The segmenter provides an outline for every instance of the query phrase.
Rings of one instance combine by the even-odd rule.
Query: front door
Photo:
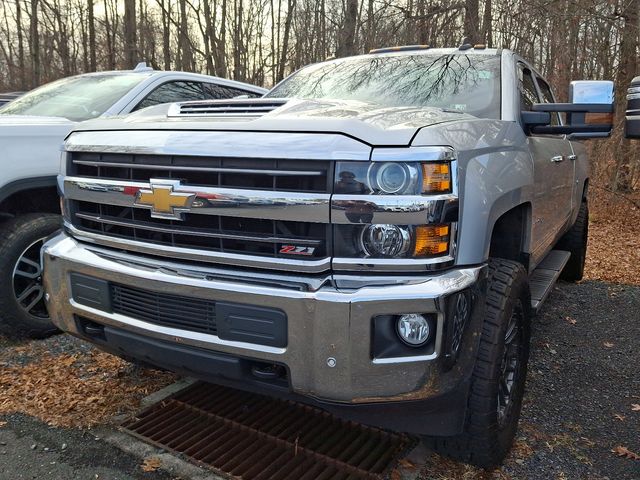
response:
[[[534,164],[534,198],[532,210],[532,262],[536,264],[541,261],[557,240],[571,216],[575,157],[570,143],[565,135],[528,135],[530,153]],[[534,103],[554,102],[547,83],[539,78],[535,82],[533,72],[523,64],[519,64],[521,110],[529,110]],[[552,114],[552,125],[561,123],[558,114]]]

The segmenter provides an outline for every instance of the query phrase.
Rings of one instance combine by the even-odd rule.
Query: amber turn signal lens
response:
[[[439,225],[435,226],[418,226],[415,230],[415,241],[414,256],[421,257],[446,253],[449,249],[450,231],[449,225]]]
[[[423,163],[422,166],[423,180],[422,189],[423,193],[447,193],[451,191],[451,182],[450,163]]]

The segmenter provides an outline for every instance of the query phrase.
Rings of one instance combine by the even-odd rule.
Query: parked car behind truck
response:
[[[147,110],[123,119],[94,121],[78,127],[66,140],[60,185],[64,204],[64,232],[44,245],[45,281],[52,320],[59,328],[117,354],[212,381],[303,401],[352,419],[387,428],[429,436],[437,450],[478,466],[494,466],[503,459],[514,437],[522,403],[529,350],[531,320],[561,274],[568,281],[582,278],[587,239],[589,166],[583,146],[564,135],[571,133],[585,137],[607,136],[611,130],[612,82],[573,82],[572,104],[557,104],[548,84],[529,63],[511,51],[466,47],[458,49],[401,49],[330,61],[304,68],[279,84],[264,99],[172,104]],[[586,104],[580,100],[587,89],[598,94]],[[569,123],[563,124],[557,112],[568,112]]]
[[[135,70],[127,71],[93,73],[63,79],[38,88],[0,108],[0,147],[2,151],[3,169],[0,175],[0,287],[0,332],[38,337],[47,335],[56,330],[49,319],[44,302],[41,277],[40,250],[45,238],[60,227],[58,195],[56,189],[56,176],[59,169],[61,144],[66,136],[78,122],[92,118],[122,115],[154,105],[176,101],[230,98],[237,95],[260,96],[267,91],[259,87],[209,76],[178,72],[156,71],[141,64]]]

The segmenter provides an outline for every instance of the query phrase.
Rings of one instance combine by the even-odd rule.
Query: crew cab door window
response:
[[[544,80],[537,76],[537,82],[540,89],[541,95],[544,103],[555,103],[555,99],[549,86]],[[560,120],[558,112],[551,112],[551,125],[555,126],[560,125]]]
[[[140,109],[160,104],[167,103],[196,100],[204,100],[206,97],[201,83],[188,81],[172,81],[163,84],[156,88],[139,103],[132,111],[140,110]]]
[[[539,103],[540,101],[531,72],[527,69],[521,68],[519,72],[520,82],[520,89],[521,110],[530,111],[534,103]]]
[[[261,95],[254,92],[244,90],[236,88],[218,84],[212,83],[204,83],[203,86],[206,98],[209,99],[227,99],[236,97],[242,95],[246,95],[252,98],[260,97]]]

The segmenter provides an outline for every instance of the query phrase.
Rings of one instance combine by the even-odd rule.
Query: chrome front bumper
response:
[[[381,402],[423,400],[451,392],[469,378],[479,339],[483,287],[486,270],[484,266],[452,270],[427,276],[388,277],[330,276],[323,280],[310,276],[307,289],[286,288],[283,283],[288,277],[279,278],[282,287],[256,282],[257,274],[240,271],[232,271],[234,278],[226,277],[218,270],[205,266],[195,267],[123,253],[81,243],[63,233],[46,243],[43,250],[48,307],[53,323],[62,330],[81,336],[75,316],[149,338],[265,362],[279,363],[287,367],[291,389],[295,393],[323,401],[356,404]],[[288,344],[284,349],[222,340],[216,336],[160,326],[118,314],[109,313],[79,304],[71,298],[70,273],[78,273],[109,281],[162,293],[281,309],[288,317]],[[412,312],[437,313],[438,323],[435,352],[429,356],[374,359],[371,354],[372,317],[379,315]],[[477,305],[466,328],[459,357],[453,366],[444,367],[445,341],[443,335],[447,320],[445,302],[446,296],[464,289],[472,289]]]

